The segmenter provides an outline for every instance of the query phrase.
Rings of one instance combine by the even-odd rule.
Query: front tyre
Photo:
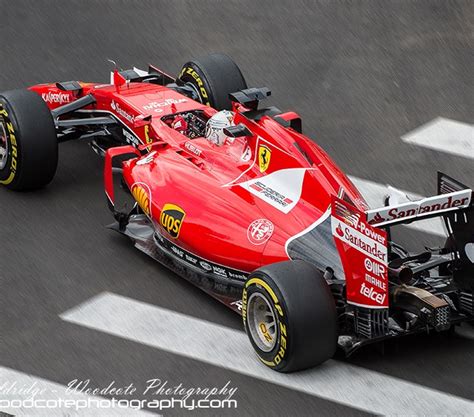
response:
[[[177,79],[186,84],[190,84],[198,94],[201,102],[218,110],[232,110],[232,104],[229,98],[230,93],[236,92],[247,88],[246,82],[238,66],[231,58],[224,54],[215,53],[192,60],[183,65]]]
[[[251,273],[244,288],[242,299],[242,313],[244,325],[248,336],[260,360],[269,367],[280,372],[291,372],[313,367],[329,359],[334,355],[337,345],[337,318],[334,300],[328,285],[317,268],[305,261],[285,261],[260,268]]]
[[[28,90],[14,90],[0,93],[0,183],[10,189],[15,190],[32,190],[44,187],[53,179],[57,168],[58,160],[58,145],[54,122],[49,108],[37,94]]]

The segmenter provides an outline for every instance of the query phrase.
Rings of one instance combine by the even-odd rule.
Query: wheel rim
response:
[[[8,157],[8,138],[7,136],[5,122],[2,120],[0,120],[0,170],[4,169],[6,165]]]
[[[260,349],[265,352],[270,352],[275,347],[277,339],[277,326],[276,317],[272,308],[268,300],[263,294],[257,292],[252,294],[249,298],[247,305],[248,322],[247,322],[249,331],[253,340]]]

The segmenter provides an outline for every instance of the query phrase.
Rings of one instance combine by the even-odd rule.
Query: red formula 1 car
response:
[[[440,331],[474,317],[474,213],[471,190],[448,176],[439,173],[439,195],[419,201],[395,202],[388,200],[386,206],[371,211],[356,188],[324,152],[302,133],[302,121],[297,114],[259,105],[271,92],[265,88],[249,88],[236,64],[227,56],[215,54],[186,63],[176,80],[158,69],[115,71],[110,84],[71,82],[37,85],[28,90],[0,93],[0,182],[11,189],[30,189],[43,186],[52,180],[57,164],[57,142],[88,137],[94,150],[105,157],[104,179],[107,198],[116,221],[112,227],[131,238],[136,246],[241,314],[248,336],[261,361],[275,370],[287,372],[314,366],[332,357],[338,345],[348,354],[367,343],[433,329]],[[390,239],[390,226],[434,216],[443,216],[449,236],[445,246],[411,254]],[[130,198],[128,210],[118,200]]]

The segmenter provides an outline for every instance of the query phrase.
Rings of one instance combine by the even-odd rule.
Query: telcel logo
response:
[[[360,288],[360,293],[366,297],[372,300],[381,305],[383,305],[386,297],[386,294],[382,294],[377,292],[374,288],[371,288],[365,285],[363,282]]]
[[[184,210],[178,206],[174,204],[167,203],[164,206],[160,216],[160,223],[163,228],[168,232],[172,238],[178,238],[183,221],[186,214]]]

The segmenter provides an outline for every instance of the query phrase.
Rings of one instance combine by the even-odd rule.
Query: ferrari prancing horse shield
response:
[[[259,160],[259,165],[260,171],[261,173],[265,172],[268,168],[270,163],[271,155],[271,149],[264,145],[260,145],[259,148],[258,152]]]

